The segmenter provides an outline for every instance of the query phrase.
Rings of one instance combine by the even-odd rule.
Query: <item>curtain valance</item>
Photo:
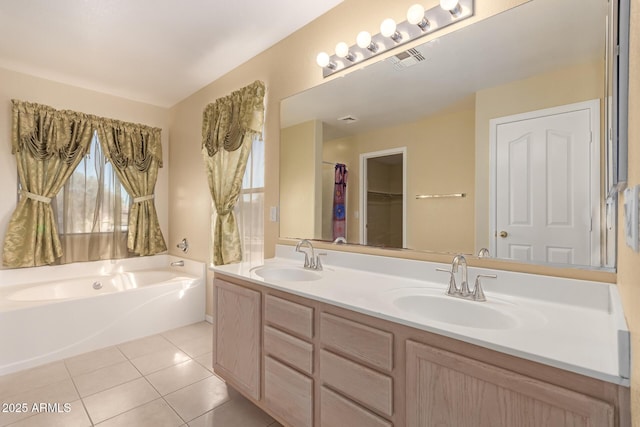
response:
[[[80,151],[86,151],[87,147],[74,146],[66,143],[75,139],[70,136],[88,125],[92,131],[96,130],[102,134],[101,144],[106,145],[108,159],[122,167],[133,165],[140,170],[147,170],[152,159],[157,160],[162,168],[161,129],[140,124],[121,121],[69,110],[58,110],[46,105],[21,101],[13,99],[12,154],[28,149],[34,158],[45,159],[57,155],[70,161]]]
[[[244,136],[260,135],[262,131],[264,118],[264,104],[265,84],[259,80],[224,97],[220,98],[205,107],[203,114],[203,146],[210,157],[215,155],[221,147],[227,151],[235,151],[241,146]]]

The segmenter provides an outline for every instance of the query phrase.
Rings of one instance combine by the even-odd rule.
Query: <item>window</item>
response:
[[[243,261],[262,261],[264,253],[264,142],[262,139],[254,138],[251,152],[247,163],[247,167],[243,179],[242,191],[235,209],[235,211],[238,221],[243,248]]]
[[[265,147],[262,138],[254,138],[245,173],[243,177],[242,190],[234,210],[242,244],[243,261],[262,262],[264,255],[264,154]],[[215,207],[212,201],[211,230],[214,229],[216,216]],[[213,243],[211,238],[210,257],[213,261]]]
[[[107,259],[123,258],[128,256],[127,243],[128,216],[131,203],[131,198],[120,182],[113,168],[104,155],[96,134],[94,133],[89,152],[79,164],[62,189],[52,202],[63,250],[62,263]]]

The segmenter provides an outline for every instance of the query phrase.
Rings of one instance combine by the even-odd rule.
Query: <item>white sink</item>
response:
[[[400,309],[413,315],[440,322],[472,328],[489,329],[511,329],[517,327],[519,323],[515,317],[496,308],[489,306],[484,302],[469,301],[444,295],[404,295],[393,300],[393,304]]]
[[[251,270],[256,274],[266,280],[285,281],[295,282],[302,281],[314,281],[323,278],[320,272],[308,270],[301,267],[285,266],[261,266]]]

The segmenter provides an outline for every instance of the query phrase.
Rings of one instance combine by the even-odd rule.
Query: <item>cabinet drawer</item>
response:
[[[393,334],[377,329],[349,320],[326,313],[322,313],[320,321],[320,330],[321,342],[326,345],[340,351],[353,358],[367,363],[390,372],[393,368]]]
[[[393,382],[392,378],[322,349],[320,357],[320,379],[326,384],[359,402],[372,408],[387,416],[393,416]]]
[[[320,423],[321,427],[393,427],[393,424],[386,420],[375,415],[336,393],[322,386],[321,392],[320,409]]]
[[[313,345],[290,335],[268,326],[264,328],[264,349],[265,353],[273,356],[278,359],[291,365],[292,366],[305,372],[311,375],[313,368]]]
[[[313,426],[313,380],[291,369],[269,357],[265,357],[265,372],[264,383],[265,402],[268,408],[285,421],[292,426],[309,427]]]
[[[310,340],[313,336],[313,308],[299,304],[280,298],[268,294],[265,299],[265,320],[270,323],[278,327],[292,332]]]

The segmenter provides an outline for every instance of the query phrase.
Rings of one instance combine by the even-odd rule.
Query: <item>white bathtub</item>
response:
[[[0,375],[39,365],[203,320],[205,316],[205,264],[184,259],[185,267],[170,267],[170,263],[179,259],[166,255],[133,259],[72,264],[61,266],[11,270],[0,270]]]

